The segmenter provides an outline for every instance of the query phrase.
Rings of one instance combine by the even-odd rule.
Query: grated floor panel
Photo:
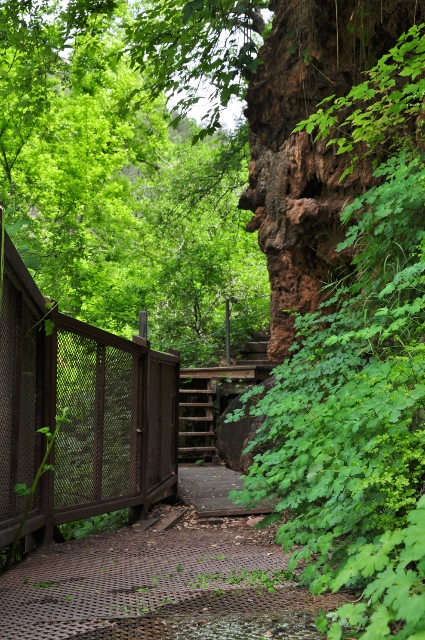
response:
[[[241,617],[255,614],[256,619],[266,614],[296,611],[306,616],[330,605],[290,584],[279,586],[273,594],[258,586],[232,584],[224,581],[232,572],[247,569],[280,570],[286,565],[287,557],[279,547],[248,544],[236,546],[227,539],[220,540],[219,530],[216,541],[200,532],[186,532],[181,545],[167,546],[167,536],[160,537],[159,548],[151,549],[142,534],[134,535],[140,547],[136,549],[105,549],[105,544],[112,544],[109,540],[103,541],[103,548],[67,549],[62,545],[55,551],[45,554],[38,552],[0,578],[0,640],[61,640],[67,638],[105,639],[156,638],[261,638],[261,635],[244,635]],[[225,618],[235,632],[238,624],[242,635],[233,635],[222,630]],[[293,627],[290,635],[281,637],[315,639],[316,635],[296,636]],[[237,622],[232,621],[237,613]],[[194,635],[193,628],[200,632]]]

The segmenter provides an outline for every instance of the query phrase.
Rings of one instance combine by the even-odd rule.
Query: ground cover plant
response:
[[[108,531],[114,530],[128,524],[128,510],[125,509],[87,518],[83,520],[73,521],[59,526],[60,532],[66,541],[74,539],[78,539]]]
[[[424,26],[412,28],[348,96],[323,107],[299,127],[328,140],[338,153],[352,152],[352,170],[361,153],[375,154],[377,185],[346,206],[341,217],[347,226],[346,239],[338,248],[355,247],[354,274],[344,274],[340,282],[328,285],[329,297],[318,312],[296,319],[297,338],[290,360],[274,369],[277,383],[256,406],[254,414],[266,418],[249,449],[266,451],[255,456],[242,492],[234,495],[240,503],[253,505],[266,497],[278,502],[275,511],[264,522],[282,522],[276,539],[288,550],[294,549],[288,570],[303,562],[300,579],[316,593],[345,586],[362,592],[357,601],[318,621],[319,628],[334,640],[346,637],[367,640],[390,637],[419,640],[425,637],[424,577],[425,407],[425,238],[424,233],[425,159],[422,150],[423,78]]]

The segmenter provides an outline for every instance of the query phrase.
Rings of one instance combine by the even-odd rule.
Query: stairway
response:
[[[270,338],[270,334],[262,333],[255,333],[252,337],[252,341],[248,343],[245,348],[244,359],[238,360],[238,364],[246,366],[252,365],[257,366],[272,366],[272,362],[268,360],[267,353],[267,349]]]
[[[204,438],[205,442],[205,446],[198,446],[197,444],[190,446],[178,447],[179,454],[184,454],[194,452],[215,457],[217,453],[215,442],[213,407],[213,395],[215,395],[215,389],[209,380],[207,380],[207,389],[195,388],[188,389],[184,388],[180,388],[179,417],[179,422],[181,426],[179,430],[179,437],[191,438]],[[195,383],[202,383],[202,380],[193,379],[191,383],[191,387]],[[195,428],[199,425],[198,429]]]

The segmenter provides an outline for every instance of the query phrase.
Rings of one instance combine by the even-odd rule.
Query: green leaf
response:
[[[330,627],[328,632],[328,636],[329,640],[340,640],[342,637],[342,629],[341,625],[337,622],[334,622]]]
[[[31,491],[27,486],[25,483],[18,483],[14,485],[14,490],[17,495],[21,497],[25,497],[29,495]]]
[[[52,335],[55,324],[49,319],[45,319],[47,320],[44,320],[45,333],[46,337]]]
[[[187,24],[190,19],[192,16],[194,11],[193,4],[194,3],[190,2],[185,5],[184,6],[182,11],[183,17],[183,24]]]

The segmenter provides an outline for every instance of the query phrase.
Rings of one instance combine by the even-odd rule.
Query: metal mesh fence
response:
[[[19,441],[18,453],[17,478],[18,482],[31,486],[37,470],[37,428],[39,428],[38,419],[38,406],[41,399],[41,390],[39,386],[40,378],[38,368],[39,352],[37,345],[40,325],[36,317],[24,302],[22,317],[22,356],[21,365],[20,398]],[[17,512],[22,514],[26,503],[26,498],[17,498]],[[39,509],[39,492],[35,499],[33,507]]]
[[[17,337],[16,333],[17,323],[16,317],[17,293],[9,279],[5,276],[3,286],[3,297],[2,312],[0,320],[0,528],[5,520],[11,516],[12,486],[13,431],[14,419],[14,406],[16,366],[16,349]]]
[[[131,353],[109,346],[102,345],[95,340],[67,331],[60,330],[58,341],[57,404],[59,410],[66,408],[68,421],[62,426],[56,442],[55,477],[55,509],[126,496],[137,493],[136,470],[136,457],[133,450],[136,442],[134,435],[137,425],[137,401],[138,385],[137,366]]]
[[[153,487],[160,481],[159,470],[160,444],[161,440],[161,408],[160,403],[161,399],[160,395],[161,367],[161,363],[152,360],[150,361],[149,384],[149,421],[148,444],[148,467],[147,471],[148,481],[148,490]]]
[[[62,426],[56,441],[55,450],[55,492],[54,507],[58,508],[81,503],[95,501],[95,488],[94,463],[96,450],[95,443],[95,422],[97,342],[72,333],[58,331],[57,383],[57,404],[58,412],[66,408],[69,422]]]
[[[38,404],[40,400],[39,379],[39,360],[41,356],[37,347],[37,339],[39,328],[38,320],[23,300],[22,295],[9,278],[5,276],[3,286],[3,300],[0,327],[0,528],[8,527],[23,511],[26,503],[26,498],[19,498],[14,491],[14,484],[21,483],[31,487],[36,471],[36,454],[37,450],[36,433],[38,426]],[[37,494],[31,516],[39,506],[39,494]]]
[[[175,389],[175,378],[174,367],[171,365],[162,364],[162,388],[161,392],[162,400],[162,424],[163,430],[161,444],[161,478],[163,479],[169,476],[173,470],[173,462],[174,411]]]
[[[130,470],[131,448],[131,434],[134,427],[134,419],[131,414],[132,404],[132,355],[107,346],[106,351],[104,425],[103,432],[102,499],[125,495],[136,492],[136,471],[134,467]],[[134,391],[137,392],[137,386],[135,385]]]
[[[67,522],[74,507],[85,517],[123,506],[133,507],[145,500],[146,491],[169,478],[174,467],[174,403],[177,386],[177,357],[150,351],[148,345],[129,341],[63,315],[53,306],[50,316],[54,332],[48,337],[45,333],[45,302],[10,241],[7,237],[0,323],[0,540],[4,546],[11,541],[26,503],[13,489],[16,482],[31,486],[46,443],[36,431],[45,424],[53,427],[56,416],[66,409],[66,422],[62,423],[53,450],[54,476],[44,476],[43,492],[39,486],[30,515],[27,531],[32,532],[46,522],[43,516],[30,522],[32,516],[52,514],[54,523]],[[150,396],[146,397],[146,371],[151,352],[154,356],[151,363]],[[150,424],[146,438],[147,416]]]
[[[148,451],[148,486],[150,490],[157,484],[169,477],[175,466],[174,454],[175,438],[175,397],[177,386],[175,365],[151,359],[150,364],[149,389],[149,428]]]

